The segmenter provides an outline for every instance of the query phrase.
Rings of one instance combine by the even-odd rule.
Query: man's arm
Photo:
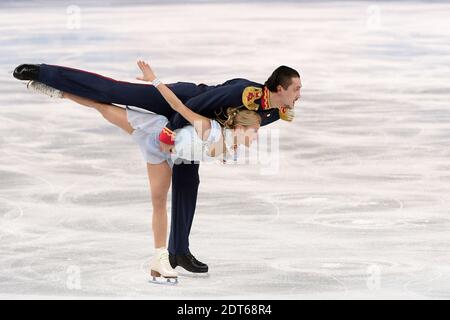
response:
[[[244,95],[245,90],[248,86],[257,85],[259,84],[255,83],[248,81],[237,81],[239,83],[233,85],[229,85],[212,89],[202,94],[190,99],[185,103],[187,107],[193,110],[197,113],[202,114],[209,118],[213,118],[218,116],[214,113],[228,107],[234,107],[243,106],[246,98]],[[166,134],[169,133],[174,137],[175,135],[174,131],[186,125],[187,121],[183,116],[176,112],[171,118],[166,126],[160,135],[160,141],[170,144],[170,140]],[[265,110],[259,109],[255,111],[260,114],[262,120],[261,125],[262,127],[280,119],[280,110],[276,108]],[[242,80],[246,79],[238,79]]]
[[[203,140],[207,140],[211,126],[210,119],[199,114],[193,111],[184,105],[178,98],[164,83],[160,83],[157,88],[172,108],[177,112],[176,114],[180,115],[192,125],[195,129],[199,137]]]
[[[215,88],[188,100],[185,104],[187,108],[198,114],[200,114],[210,119],[216,117],[215,112],[219,111],[223,108],[234,106],[234,107],[242,106],[242,93],[245,86],[241,84],[239,85],[231,85],[224,87]],[[184,118],[182,114],[176,112],[169,121],[169,122],[160,134],[160,141],[166,144],[172,144],[175,136],[175,130],[179,129],[188,124],[188,120]]]

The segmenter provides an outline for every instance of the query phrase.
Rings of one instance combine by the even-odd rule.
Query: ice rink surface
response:
[[[71,298],[216,299],[239,298],[249,299],[450,298],[450,161],[450,38],[448,17],[450,5],[444,2],[320,2],[178,3],[115,1],[73,4],[65,1],[5,2],[0,3],[0,298]],[[303,99],[297,103],[294,123],[280,121],[260,131],[279,133],[279,148],[269,165],[263,158],[259,165],[202,165],[198,206],[191,234],[191,251],[210,266],[210,273],[204,278],[182,273],[178,287],[149,284],[149,262],[154,249],[151,228],[151,205],[145,166],[139,151],[128,135],[105,122],[95,111],[28,92],[10,73],[20,63],[49,63],[85,69],[119,79],[132,81],[138,74],[135,59],[146,58],[165,82],[186,81],[214,84],[239,76],[263,83],[276,66],[283,64],[299,69],[303,79]]]

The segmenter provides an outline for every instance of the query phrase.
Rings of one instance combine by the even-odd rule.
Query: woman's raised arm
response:
[[[137,63],[143,74],[143,77],[137,77],[136,79],[152,83],[158,90],[171,107],[173,109],[180,114],[193,125],[197,133],[202,140],[207,140],[211,126],[210,119],[201,115],[196,113],[183,104],[179,99],[165,84],[158,80],[156,76],[151,68],[148,63],[139,60]]]

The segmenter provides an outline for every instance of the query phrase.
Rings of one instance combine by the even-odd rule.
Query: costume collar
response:
[[[265,86],[263,88],[263,93],[261,99],[261,106],[262,110],[266,110],[272,108],[270,101],[270,93],[269,89]]]

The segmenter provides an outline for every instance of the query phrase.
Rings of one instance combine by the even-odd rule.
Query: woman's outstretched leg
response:
[[[99,103],[99,102],[64,92],[62,97],[71,100],[81,105],[93,108],[100,112],[106,120],[122,129],[128,133],[131,134],[134,130],[128,121],[127,117],[126,110],[120,107],[110,104]]]

